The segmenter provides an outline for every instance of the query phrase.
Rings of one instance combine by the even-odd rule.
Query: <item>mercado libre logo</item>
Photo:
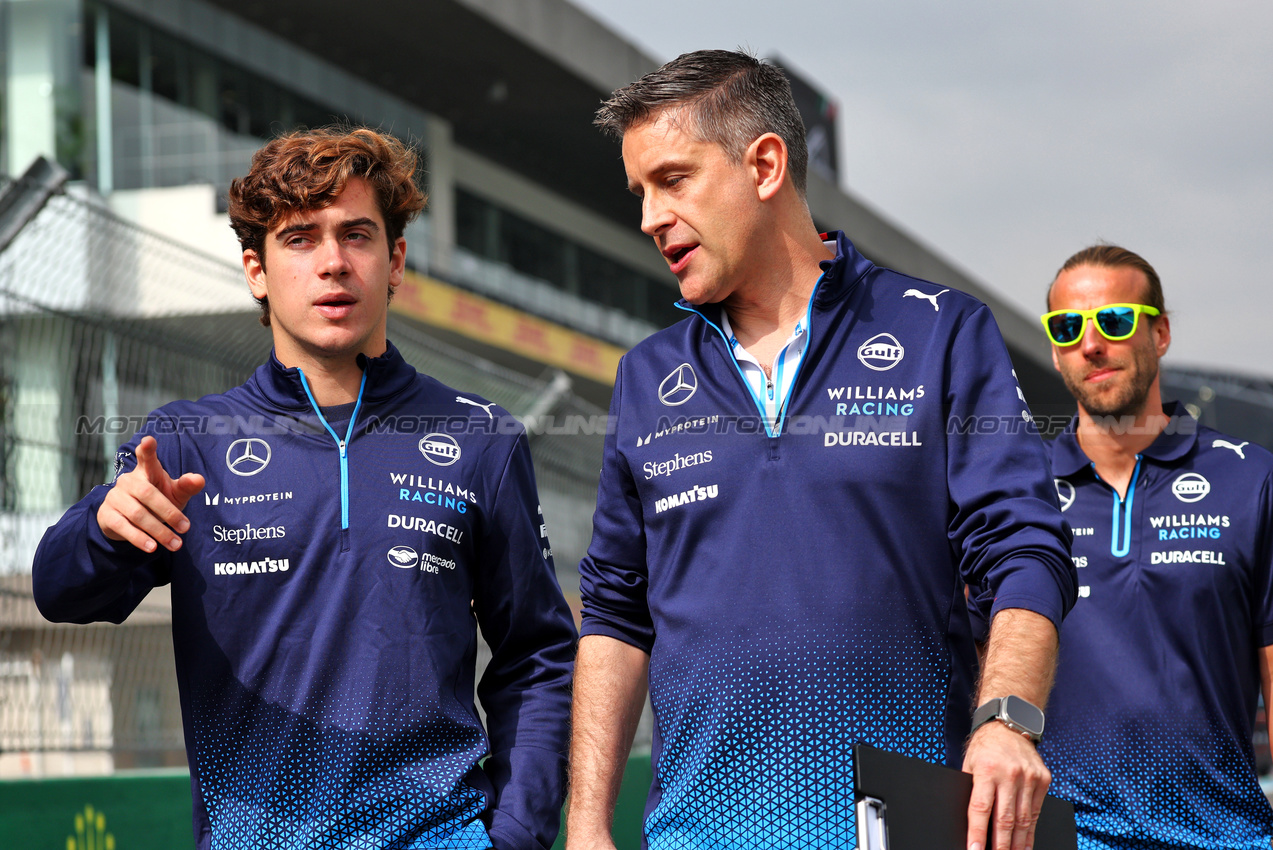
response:
[[[67,836],[65,846],[67,850],[116,850],[116,842],[113,834],[107,831],[105,815],[87,804],[82,812],[77,812],[74,817],[74,835]]]

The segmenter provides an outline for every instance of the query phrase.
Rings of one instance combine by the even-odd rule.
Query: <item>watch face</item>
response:
[[[1040,709],[1023,699],[1014,695],[1010,695],[1003,700],[1000,711],[1000,716],[1021,727],[1036,736],[1042,735],[1044,724],[1044,715]]]

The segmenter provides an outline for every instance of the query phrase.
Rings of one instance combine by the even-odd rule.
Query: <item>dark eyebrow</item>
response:
[[[315,229],[317,225],[311,222],[299,222],[286,226],[273,235],[275,239],[280,241],[292,233],[303,232]]]
[[[282,240],[294,233],[310,231],[316,229],[318,225],[312,222],[298,222],[287,226],[278,231],[273,237],[277,240]],[[358,227],[365,227],[378,233],[380,228],[374,220],[367,217],[347,220],[340,223],[340,229],[346,230]]]
[[[373,219],[366,217],[348,220],[341,222],[340,227],[343,230],[351,229],[357,227],[365,227],[374,232],[379,232],[380,228]]]

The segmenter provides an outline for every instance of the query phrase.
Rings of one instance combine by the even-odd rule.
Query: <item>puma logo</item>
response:
[[[916,289],[912,288],[904,292],[903,297],[914,297],[926,300],[932,303],[935,311],[939,311],[937,299],[940,295],[949,291],[948,289],[944,289],[937,293],[932,295],[926,294]]]
[[[484,405],[470,399],[460,396],[456,396],[456,401],[474,406],[483,409],[487,414],[489,419],[494,419],[490,409],[496,403],[492,402]]]
[[[1212,448],[1225,448],[1233,450],[1240,458],[1245,460],[1245,455],[1243,451],[1244,447],[1249,444],[1249,440],[1236,445],[1225,440],[1221,439],[1215,439],[1212,444]]]

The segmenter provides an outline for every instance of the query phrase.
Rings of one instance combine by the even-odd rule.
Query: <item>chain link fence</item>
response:
[[[116,447],[130,437],[149,411],[174,398],[195,398],[240,384],[267,357],[271,346],[238,267],[132,225],[84,191],[0,177],[0,777],[105,772],[126,767],[185,765],[170,633],[171,611],[165,587],[155,590],[124,625],[70,626],[46,623],[33,608],[30,573],[33,554],[45,529],[92,487],[110,479]],[[572,394],[565,373],[551,372],[534,379],[441,343],[421,325],[391,312],[388,334],[412,365],[444,382],[486,397],[528,420],[531,445],[560,578],[569,595],[577,586],[573,567],[586,548],[604,437],[604,411]],[[22,221],[13,202],[34,197]],[[544,422],[573,423],[573,427],[536,427]]]

